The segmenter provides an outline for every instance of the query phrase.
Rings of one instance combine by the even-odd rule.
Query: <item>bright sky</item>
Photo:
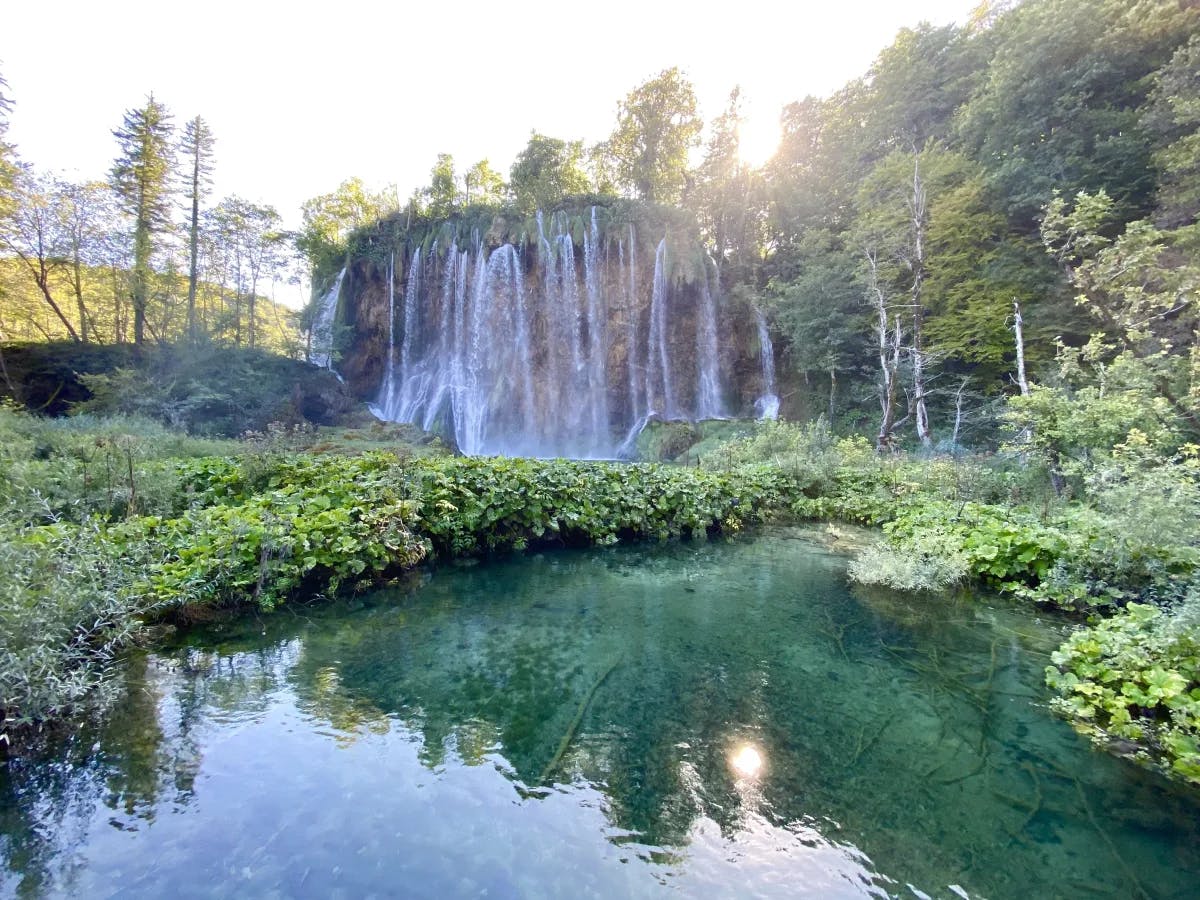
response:
[[[69,0],[53,4],[9,3],[0,37],[0,68],[15,102],[8,135],[25,161],[78,178],[104,178],[116,150],[111,131],[151,91],[174,112],[177,124],[200,113],[217,137],[215,199],[232,193],[276,207],[290,226],[299,224],[299,204],[357,174],[374,188],[397,184],[402,198],[424,183],[439,151],[453,154],[460,171],[484,156],[504,174],[534,129],[555,137],[596,142],[612,131],[618,100],[636,85],[670,66],[679,66],[695,86],[705,121],[720,114],[734,85],[741,85],[747,119],[742,138],[751,162],[769,157],[781,107],[808,94],[826,95],[862,72],[902,26],[963,22],[979,0],[801,0],[721,4],[615,0],[589,4],[530,2],[269,3],[250,0],[182,4],[152,0]]]

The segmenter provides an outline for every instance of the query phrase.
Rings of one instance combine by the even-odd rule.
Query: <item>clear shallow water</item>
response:
[[[760,896],[1194,897],[1200,868],[1200,798],[1092,748],[1042,707],[1041,671],[1063,628],[1002,606],[852,593],[842,561],[801,530],[777,530],[740,542],[558,553],[440,571],[421,586],[194,632],[186,644],[138,665],[138,686],[102,730],[79,734],[47,756],[0,767],[0,893],[96,896],[486,896],[491,897]]]

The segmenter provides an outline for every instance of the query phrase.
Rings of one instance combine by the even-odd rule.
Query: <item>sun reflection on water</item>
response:
[[[751,779],[759,777],[764,764],[764,759],[759,749],[750,744],[743,744],[732,753],[729,758],[729,764],[731,768],[739,777]]]

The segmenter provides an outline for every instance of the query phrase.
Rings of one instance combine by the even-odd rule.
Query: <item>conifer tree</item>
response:
[[[174,160],[172,139],[173,127],[168,109],[150,94],[144,107],[127,111],[121,128],[113,131],[121,149],[110,174],[113,187],[123,208],[133,219],[134,230],[133,241],[132,303],[134,311],[134,343],[139,346],[143,343],[151,272],[151,259],[158,238],[170,225],[171,178]]]
[[[200,207],[202,199],[208,194],[211,183],[215,139],[209,126],[201,116],[196,116],[185,124],[180,146],[185,162],[186,196],[190,203],[189,238],[189,279],[187,309],[187,327],[189,340],[196,340],[196,321],[195,308],[197,288]]]

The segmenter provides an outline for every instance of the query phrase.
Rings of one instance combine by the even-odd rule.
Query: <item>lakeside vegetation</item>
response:
[[[216,610],[250,604],[261,610],[372,587],[424,562],[545,547],[713,537],[765,520],[813,520],[881,525],[884,533],[851,563],[851,577],[864,584],[925,593],[933,604],[945,590],[962,587],[1008,593],[1037,606],[1100,617],[1066,641],[1046,674],[1059,708],[1109,747],[1190,780],[1200,781],[1200,654],[1197,641],[1200,500],[1194,456],[1149,462],[1144,447],[1122,445],[1072,475],[1075,500],[1057,498],[1045,466],[1028,457],[879,457],[864,438],[835,438],[824,424],[749,423],[702,466],[453,457],[434,444],[407,448],[385,425],[374,448],[356,431],[275,428],[240,441],[197,439],[138,418],[72,417],[50,421],[8,408],[0,413],[2,482],[0,548],[9,572],[0,613],[7,641],[2,680],[5,731],[102,707],[118,681],[120,651],[162,625],[206,621]]]
[[[186,624],[233,605],[263,610],[369,586],[436,559],[548,546],[721,535],[769,517],[879,525],[882,535],[850,564],[858,583],[926,593],[931,604],[961,586],[999,592],[1078,617],[1081,627],[1058,649],[1046,674],[1056,710],[1115,752],[1200,784],[1200,115],[1198,10],[1175,2],[1035,0],[983,10],[969,25],[904,30],[865,76],[828,98],[806,98],[784,109],[781,150],[761,171],[737,158],[738,95],[711,125],[701,165],[686,168],[701,131],[690,86],[671,68],[627,96],[611,140],[592,148],[534,133],[505,181],[482,160],[461,176],[447,153],[405,205],[352,179],[306,205],[303,231],[286,236],[272,210],[232,202],[199,216],[211,145],[198,118],[190,131],[192,216],[169,229],[167,207],[130,208],[127,177],[136,170],[166,185],[165,109],[152,99],[122,127],[155,136],[154,159],[122,153],[93,220],[79,187],[34,177],[0,139],[0,195],[6,253],[0,261],[0,324],[6,337],[66,338],[61,378],[23,380],[22,349],[4,346],[6,392],[33,409],[80,414],[54,421],[6,407],[0,417],[0,706],[4,734],[104,707],[118,686],[122,653],[165,623]],[[672,216],[697,223],[732,302],[763,308],[780,343],[780,390],[789,422],[731,425],[698,449],[691,424],[640,442],[650,456],[690,460],[693,467],[457,458],[411,432],[311,432],[309,425],[359,422],[361,414],[330,374],[241,347],[307,355],[301,324],[263,301],[258,285],[286,267],[281,248],[295,246],[319,283],[388,226],[434,234],[447,219],[465,227],[507,212],[523,223],[537,210],[590,194],[678,205]],[[665,143],[641,156],[635,152],[661,99]],[[102,343],[127,343],[90,370],[81,362]]]

